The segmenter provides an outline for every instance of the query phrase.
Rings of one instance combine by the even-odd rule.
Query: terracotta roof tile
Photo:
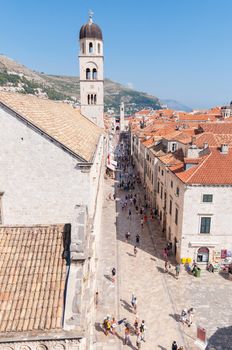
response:
[[[19,94],[21,93],[0,92],[0,105],[3,104],[23,117],[28,121],[69,149],[78,156],[87,161],[91,161],[95,151],[99,138],[103,131],[88,119],[81,115],[79,111],[68,104],[39,98],[34,96]]]
[[[0,259],[0,336],[7,332],[24,332],[48,329],[50,330],[61,329],[62,325],[61,321],[63,312],[65,283],[66,279],[66,261],[63,257],[63,251],[68,249],[68,244],[69,234],[65,225],[53,225],[49,226],[13,227],[0,227],[0,248],[1,252]],[[65,241],[67,245],[65,249],[64,245]]]

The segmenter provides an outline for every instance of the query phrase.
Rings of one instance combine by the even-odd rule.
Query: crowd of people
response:
[[[122,192],[120,202],[121,212],[125,214],[129,223],[134,219],[134,214],[140,222],[140,232],[134,233],[132,238],[130,230],[126,230],[125,235],[125,241],[128,243],[133,243],[134,249],[134,256],[137,256],[145,224],[147,223],[148,219],[154,220],[157,214],[156,210],[151,207],[148,201],[145,193],[141,194],[137,186],[141,184],[140,176],[136,172],[135,166],[132,161],[127,142],[122,141],[119,145],[118,156],[117,160],[119,173],[118,179],[118,187]],[[133,325],[125,318],[117,322],[115,318],[108,315],[103,319],[103,328],[106,336],[110,333],[117,336],[117,330],[124,326],[124,344],[131,344],[131,335],[136,335],[136,343],[137,349],[141,349],[142,343],[146,341],[146,333],[147,327],[144,319],[139,320],[137,312],[137,298],[133,292],[131,299],[131,307],[132,311],[135,315],[135,319]],[[163,251],[164,265],[164,271],[168,273],[171,267],[169,257],[172,253],[172,248],[169,242]],[[188,310],[184,309],[180,316],[180,321],[184,324],[186,324],[191,327],[193,315],[193,310],[192,308]],[[178,347],[176,341],[172,341],[171,350],[183,350],[183,347]],[[180,264],[176,264],[174,268],[176,278],[178,279],[180,272]],[[114,283],[116,279],[116,270],[114,266],[112,270],[112,282]],[[115,195],[109,195],[109,199],[115,200]]]

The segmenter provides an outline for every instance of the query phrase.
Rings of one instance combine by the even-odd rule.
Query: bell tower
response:
[[[80,75],[80,95],[81,113],[99,126],[104,128],[104,79],[103,64],[104,60],[103,51],[103,39],[102,32],[99,26],[93,22],[93,12],[90,10],[88,23],[82,26],[79,33],[80,51],[79,55]]]

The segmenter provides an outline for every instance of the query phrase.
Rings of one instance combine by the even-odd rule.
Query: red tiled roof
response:
[[[64,294],[66,278],[66,262],[63,256],[64,248],[64,239],[69,236],[64,225],[53,225],[49,226],[13,227],[0,227],[0,331],[0,336],[7,332],[34,332],[44,330],[54,330],[62,328],[62,320],[64,304]]]
[[[210,184],[219,185],[232,185],[232,150],[229,148],[228,154],[224,154],[220,153],[220,149],[216,148],[210,148],[210,153],[204,157],[201,158],[201,162],[197,165],[190,168],[190,169],[177,172],[173,171],[176,175],[178,177],[184,182],[190,184],[197,184],[212,185]]]
[[[214,134],[232,134],[232,124],[230,121],[229,123],[225,122],[219,122],[217,123],[211,123],[199,124],[199,126],[203,131],[207,132],[211,132]]]

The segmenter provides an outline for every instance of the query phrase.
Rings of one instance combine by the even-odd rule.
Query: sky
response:
[[[1,15],[0,26],[0,53],[5,55],[35,70],[49,74],[70,75],[79,75],[78,62],[78,54],[79,48],[78,35],[81,25],[88,21],[88,12],[91,8],[94,13],[93,20],[102,28],[104,40],[105,77],[123,84],[127,84],[135,89],[152,94],[162,99],[174,99],[194,108],[206,108],[227,103],[232,99],[232,90],[231,86],[232,76],[232,47],[231,43],[232,33],[231,17],[232,13],[232,0],[105,0],[0,0]]]

